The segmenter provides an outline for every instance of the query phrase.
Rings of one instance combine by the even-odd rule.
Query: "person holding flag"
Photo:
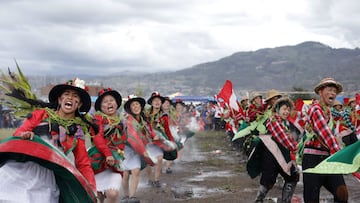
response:
[[[236,96],[234,92],[232,83],[230,80],[226,80],[226,81],[223,87],[217,96],[217,100],[219,100],[219,98],[221,98],[225,104],[226,104],[233,115],[236,115],[238,113],[244,115],[243,109],[240,106]]]
[[[299,150],[302,155],[302,169],[305,170],[313,168],[332,154],[340,150],[340,147],[333,131],[334,127],[334,122],[331,113],[331,107],[335,101],[336,95],[343,91],[343,86],[332,78],[324,78],[315,86],[314,90],[320,97],[319,101],[314,100],[308,111],[308,124],[305,137],[303,150]],[[348,202],[348,191],[343,176],[340,174],[322,174],[314,172],[315,173],[303,173],[303,179],[304,189],[303,194],[305,203],[315,202],[319,202],[319,198],[321,186],[324,186],[334,197],[335,202]]]

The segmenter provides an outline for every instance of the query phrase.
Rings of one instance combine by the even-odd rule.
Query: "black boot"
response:
[[[262,203],[265,197],[269,190],[264,186],[262,185],[260,185],[257,195],[257,196],[255,200],[256,203]]]
[[[285,203],[291,203],[291,200],[295,190],[297,182],[285,182],[282,190],[282,201],[280,202]]]

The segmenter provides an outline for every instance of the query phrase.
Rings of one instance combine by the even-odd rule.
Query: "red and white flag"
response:
[[[232,83],[230,80],[226,80],[226,81],[223,87],[217,96],[217,98],[219,98],[223,99],[226,104],[228,104],[229,107],[236,111],[239,111],[240,109],[239,104],[238,106],[237,98],[233,90]]]
[[[355,101],[357,105],[360,105],[360,94],[356,93],[355,96]]]

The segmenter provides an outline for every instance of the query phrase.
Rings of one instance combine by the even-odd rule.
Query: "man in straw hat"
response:
[[[265,101],[266,105],[266,109],[269,110],[271,110],[272,107],[278,99],[282,97],[282,95],[277,90],[273,89],[272,89],[268,91],[267,90]]]
[[[263,114],[265,109],[264,109],[265,107],[262,100],[262,95],[259,93],[255,91],[251,93],[250,100],[250,105],[247,111],[247,115],[245,119],[246,122],[251,122],[255,120],[256,120],[257,116]]]
[[[343,86],[332,78],[324,78],[316,85],[314,90],[320,97],[320,101],[314,101],[312,105],[310,106],[308,111],[309,121],[309,127],[307,133],[307,138],[304,143],[304,147],[302,161],[302,169],[304,170],[314,167],[329,156],[340,149],[338,142],[332,130],[333,126],[333,119],[331,115],[331,107],[335,101],[336,95],[343,91]],[[334,202],[348,202],[348,191],[342,175],[338,174],[329,174],[304,173],[303,177],[304,189],[303,194],[305,203],[312,202],[319,202],[320,189],[323,185],[334,197]]]

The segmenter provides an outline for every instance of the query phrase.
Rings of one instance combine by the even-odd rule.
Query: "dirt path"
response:
[[[246,172],[246,163],[240,163],[241,158],[238,152],[232,150],[226,137],[223,132],[211,132],[207,133],[203,132],[197,134],[186,142],[184,150],[180,160],[176,160],[173,165],[173,173],[169,174],[165,174],[165,166],[161,178],[162,188],[154,188],[147,185],[147,179],[145,175],[145,171],[143,171],[141,180],[137,194],[142,203],[181,203],[185,202],[190,203],[211,203],[215,202],[228,203],[248,203],[253,202],[257,192],[259,178],[254,179],[250,179]],[[353,203],[360,202],[360,189],[359,191],[360,182],[350,175],[345,175],[345,179],[349,192],[349,203]],[[267,202],[274,202],[281,197],[281,181],[274,186],[267,196]],[[302,201],[302,182],[299,182],[297,186],[293,200],[294,203]],[[322,189],[321,197],[322,203],[331,202],[331,195],[324,189]],[[0,136],[0,140],[6,136]],[[218,149],[220,153],[215,153]]]
[[[227,139],[223,132],[211,132],[207,134],[203,133],[197,134],[186,142],[184,150],[180,160],[176,160],[173,165],[173,173],[169,174],[165,174],[165,166],[161,178],[161,188],[154,188],[147,185],[147,178],[143,172],[141,181],[137,195],[141,200],[142,203],[166,203],[175,202],[180,203],[184,202],[193,203],[210,203],[214,202],[233,203],[246,203],[253,202],[256,195],[259,182],[259,178],[251,179],[246,172],[246,163],[240,163],[241,158],[237,152],[232,150]],[[354,179],[351,175],[346,175],[345,179],[349,189],[350,202],[359,202],[360,196],[360,192],[358,189],[360,183]],[[282,184],[280,180],[268,194],[266,202],[273,202],[280,201]],[[302,202],[302,182],[299,182],[292,202]],[[331,196],[325,189],[322,189],[321,198],[323,203],[330,202]]]

